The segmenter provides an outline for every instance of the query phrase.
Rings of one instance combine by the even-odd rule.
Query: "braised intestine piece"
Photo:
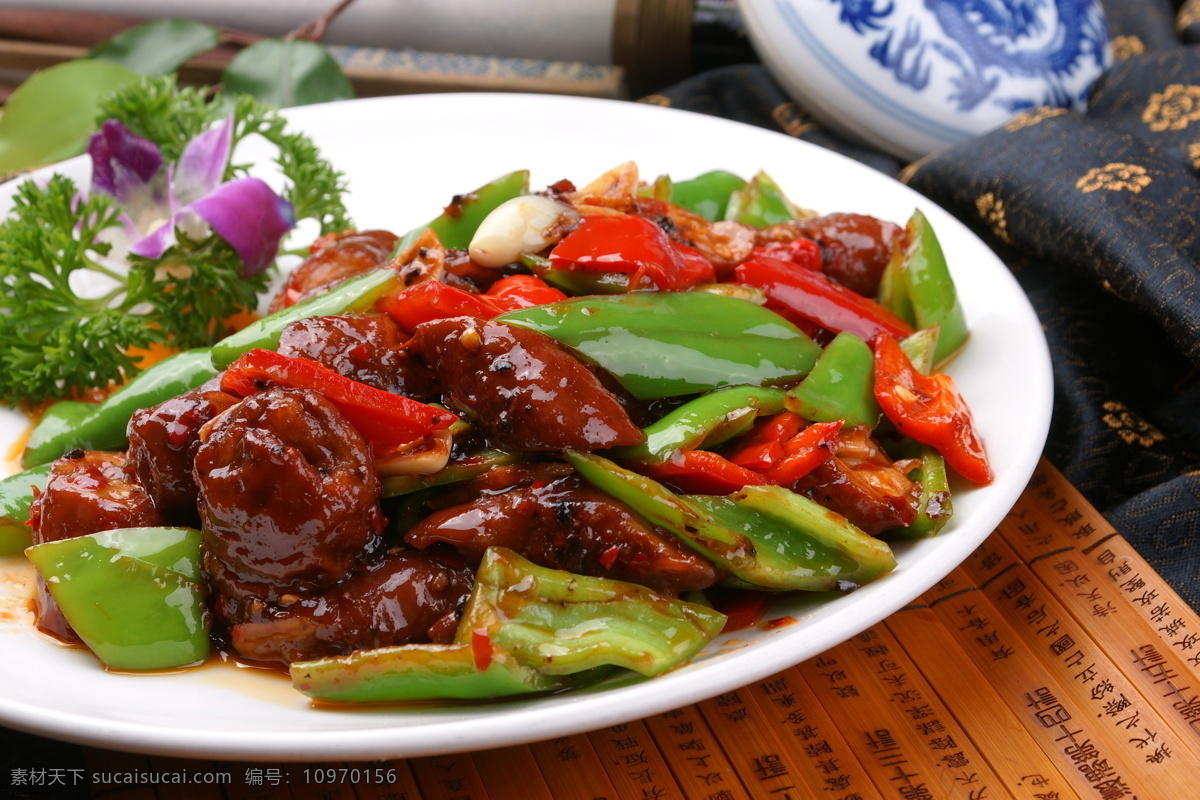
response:
[[[915,464],[910,461],[891,461],[864,425],[842,429],[834,455],[801,479],[793,489],[804,494],[827,508],[844,516],[869,535],[875,536],[887,530],[908,525],[916,518],[921,485],[906,476]]]
[[[379,482],[367,443],[327,399],[309,390],[271,387],[244,400],[203,428],[194,473],[201,492],[205,574],[215,593],[213,608],[219,635],[241,658],[283,662],[341,654],[362,649],[453,638],[460,610],[473,582],[472,572],[453,553],[380,552],[384,518],[379,507]]]
[[[278,352],[285,355],[313,360],[344,376],[382,390],[420,400],[431,400],[437,392],[433,377],[425,366],[411,356],[404,346],[409,337],[390,316],[380,314],[349,314],[303,319],[288,325],[280,336]]]
[[[904,231],[901,226],[866,215],[847,213],[835,213],[826,215],[781,223],[758,231],[755,235],[758,244],[789,242],[799,238],[813,239],[821,248],[823,257],[823,271],[833,279],[864,296],[874,297],[878,291],[881,275],[893,256],[893,250]]]
[[[108,530],[162,525],[163,520],[147,492],[137,482],[124,454],[76,450],[55,461],[45,490],[36,497],[30,509],[31,540],[34,545],[68,539]],[[80,639],[71,628],[39,576],[34,605],[35,623],[39,629],[64,641],[77,643]]]
[[[642,442],[644,436],[615,397],[589,369],[553,339],[541,333],[493,321],[464,317],[456,317],[419,324],[408,346],[433,370],[444,390],[456,405],[467,410],[497,446],[520,451],[559,451],[570,448],[588,451]]]
[[[202,426],[238,402],[238,398],[214,388],[202,387],[170,399],[152,408],[138,410],[133,414],[127,429],[130,444],[128,452],[129,465],[165,520],[172,524],[195,526],[198,522],[197,506],[199,491],[193,476],[193,463],[200,444],[200,430]]]
[[[390,259],[398,238],[395,234],[381,230],[367,230],[326,234],[312,243],[309,257],[291,272],[286,283],[272,301],[269,311],[275,312],[328,289],[341,282],[381,267]]]
[[[422,549],[440,543],[452,544],[469,563],[478,564],[489,546],[507,547],[539,565],[580,574],[629,581],[671,594],[710,587],[720,576],[714,566],[645,521],[625,505],[583,482],[578,476],[571,475],[548,482],[539,481],[495,494],[484,494],[471,501],[435,512],[404,534],[407,542]]]
[[[231,647],[243,658],[284,663],[344,654],[358,650],[429,641],[448,644],[456,633],[460,611],[473,585],[473,571],[453,554],[396,550],[366,566],[327,591],[307,597],[283,597],[277,604],[253,600],[239,604],[232,615],[226,610]],[[226,609],[219,602],[218,613]]]
[[[204,538],[204,567],[211,584],[223,595],[273,601],[287,594],[319,593],[346,577],[361,558],[378,548],[384,519],[379,507],[379,484],[366,440],[328,400],[313,391],[272,386],[242,401],[203,428],[194,466]]]

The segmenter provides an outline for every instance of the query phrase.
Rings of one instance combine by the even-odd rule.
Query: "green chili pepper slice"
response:
[[[910,476],[919,482],[921,487],[917,517],[906,527],[891,530],[885,533],[890,539],[908,540],[931,537],[939,534],[954,513],[944,457],[934,448],[905,439],[921,462]],[[901,341],[900,345],[917,371],[927,374],[932,370],[939,332],[937,325],[917,332]]]
[[[890,539],[909,540],[932,537],[939,534],[954,513],[944,458],[932,446],[920,445],[920,463],[910,476],[921,483],[917,517],[907,526],[888,531],[884,534]]]
[[[715,170],[700,175],[689,180],[674,182],[668,201],[700,215],[713,222],[725,219],[730,199],[734,192],[744,189],[747,185],[746,181],[738,175],[723,170]]]
[[[155,670],[195,664],[207,658],[209,652],[208,613],[200,568],[201,536],[198,530],[179,528],[146,528],[115,530],[32,546],[26,552],[70,624],[96,656],[109,668],[125,670]]]
[[[865,534],[848,521],[807,498],[777,486],[748,486],[728,497],[701,495],[678,496],[658,483],[596,455],[567,451],[566,458],[587,481],[635,509],[651,522],[666,529],[729,572],[744,585],[773,590],[824,590],[866,583],[896,567],[888,545]]]
[[[486,551],[456,637],[460,643],[484,630],[494,645],[543,675],[573,674],[605,666],[623,667],[647,676],[658,675],[687,661],[724,628],[725,616],[709,607],[663,596],[643,586],[605,578],[584,576],[538,566],[506,548],[494,547]]]
[[[317,700],[333,703],[388,703],[427,700],[478,700],[554,691],[578,685],[582,682],[572,676],[547,676],[517,663],[509,654],[495,653],[480,657],[480,648],[488,645],[455,643],[449,645],[419,644],[359,651],[346,656],[291,663],[289,672],[295,689]],[[594,680],[603,676],[587,676]]]
[[[547,283],[569,295],[574,296],[605,294],[623,294],[629,291],[628,286],[629,276],[624,274],[562,269],[551,269],[542,276]]]
[[[452,645],[413,645],[358,652],[348,656],[294,663],[290,669],[294,687],[307,695],[328,702],[391,702],[434,699],[479,699],[550,691],[593,682],[605,676],[612,666],[626,667],[644,675],[656,675],[687,661],[723,628],[725,616],[703,605],[664,597],[640,586],[602,578],[593,578],[539,567],[505,548],[488,548]]]
[[[757,416],[776,413],[784,408],[785,391],[769,387],[738,386],[719,390],[701,396],[675,409],[644,429],[646,440],[642,445],[615,448],[609,452],[615,457],[651,463],[664,463],[675,451],[716,445],[746,431]]]
[[[916,327],[916,321],[908,291],[903,274],[905,251],[902,238],[898,237],[893,249],[892,257],[882,273],[876,299],[879,304],[911,326]]]
[[[873,430],[879,422],[882,414],[874,395],[874,358],[870,347],[859,337],[848,332],[841,332],[828,344],[810,374],[787,394],[786,407],[809,420],[820,422],[830,422],[841,419],[848,425],[865,425]]]
[[[902,273],[912,305],[917,328],[927,328],[937,324],[940,330],[934,358],[935,365],[944,363],[965,344],[968,334],[966,319],[940,243],[926,217],[919,210],[914,212],[907,225],[907,246]]]
[[[120,450],[127,444],[126,429],[129,420],[136,410],[153,406],[198,386],[215,375],[208,349],[196,349],[182,352],[165,359],[143,371],[99,404],[75,403],[67,400],[68,405],[54,404],[32,432],[21,462],[27,468],[47,463],[74,449]]]
[[[429,223],[416,227],[404,235],[396,245],[394,253],[403,253],[426,229],[433,229],[440,243],[448,249],[466,249],[482,221],[501,204],[516,197],[529,193],[529,173],[526,169],[507,174],[487,183],[470,193],[455,196],[443,213]]]
[[[30,530],[28,526],[29,510],[35,495],[34,489],[43,490],[48,482],[51,465],[45,464],[22,472],[0,481],[0,555],[15,555],[20,553],[31,544]]]
[[[621,295],[583,297],[522,309],[498,316],[496,320],[542,332],[577,351],[582,357],[611,373],[634,397],[642,400],[698,393],[730,385],[792,383],[810,371],[821,349],[796,327],[773,312],[746,300],[705,292],[638,292]]]
[[[384,267],[348,280],[329,290],[256,321],[214,345],[211,352],[211,363],[218,369],[225,369],[238,358],[253,349],[277,350],[281,332],[291,323],[304,319],[370,309],[380,298],[401,288],[401,278],[395,270]]]
[[[777,183],[764,172],[758,172],[745,187],[733,192],[730,197],[724,218],[755,227],[765,227],[796,219],[800,216],[799,210],[786,196]]]

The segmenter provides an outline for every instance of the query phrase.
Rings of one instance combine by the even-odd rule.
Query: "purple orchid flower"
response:
[[[117,120],[108,120],[90,140],[88,150],[93,162],[92,191],[111,195],[124,206],[123,222],[132,241],[129,253],[155,260],[175,243],[177,229],[196,239],[205,236],[210,229],[230,244],[244,262],[243,275],[249,277],[262,271],[275,259],[282,238],[295,222],[292,206],[260,179],[248,177],[221,183],[231,153],[233,122],[231,118],[189,141],[178,162],[163,169],[161,154],[154,143],[137,136]]]

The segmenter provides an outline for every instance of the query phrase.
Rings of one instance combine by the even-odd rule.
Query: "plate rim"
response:
[[[311,761],[409,757],[500,747],[593,730],[663,712],[747,685],[797,662],[776,647],[748,671],[709,679],[696,695],[684,699],[681,691],[658,691],[662,678],[631,681],[629,686],[597,691],[582,690],[557,696],[567,710],[586,704],[588,713],[583,721],[574,713],[549,714],[537,700],[501,704],[508,713],[478,719],[472,716],[433,724],[441,729],[435,738],[426,726],[367,727],[276,732],[266,741],[262,732],[175,729],[123,720],[108,720],[28,706],[16,707],[0,693],[0,723],[12,728],[67,741],[149,754],[241,760]],[[972,231],[937,204],[886,175],[842,155],[774,131],[692,111],[614,100],[551,95],[517,95],[498,93],[412,95],[361,99],[288,110],[285,114],[303,124],[307,116],[318,118],[335,106],[350,104],[383,106],[461,103],[578,106],[598,111],[619,108],[630,114],[681,114],[731,132],[752,130],[810,150],[813,158],[834,160],[838,167],[893,183],[912,195],[924,209],[936,209],[939,232],[948,222],[957,228],[955,237],[967,236],[1003,269],[1003,263]],[[1034,309],[1006,267],[992,277],[1009,283],[1024,302],[1016,311],[1038,330],[1027,373],[1036,379],[1029,412],[1032,435],[1024,440],[1005,479],[1005,486],[1018,482],[1023,489],[1036,467],[1049,431],[1053,389],[1049,348]],[[906,600],[887,599],[879,613],[865,615],[836,637],[827,634],[818,637],[819,653],[875,624],[908,603],[943,578],[945,574],[909,580]],[[936,552],[949,552],[955,564],[961,563],[1011,509],[994,503],[972,519],[972,527],[986,532],[976,537],[960,537]],[[31,177],[62,169],[86,156],[34,172]],[[486,737],[464,728],[484,728]],[[507,725],[508,734],[496,732]]]

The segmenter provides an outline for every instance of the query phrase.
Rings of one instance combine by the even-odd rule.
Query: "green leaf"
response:
[[[37,73],[22,84],[9,99],[0,118],[0,175],[55,162],[84,152],[89,135],[93,132],[101,97],[138,78],[137,74],[118,64],[86,59],[60,64]]]
[[[354,98],[354,90],[336,62],[322,45],[306,41],[267,39],[247,48],[236,56],[224,73],[223,80],[227,95],[247,94],[277,107],[289,107]]]
[[[129,29],[98,45],[90,51],[88,58],[120,64],[141,74],[156,75],[171,73],[190,58],[219,45],[220,33],[217,28],[194,21],[179,19],[161,19]]]

